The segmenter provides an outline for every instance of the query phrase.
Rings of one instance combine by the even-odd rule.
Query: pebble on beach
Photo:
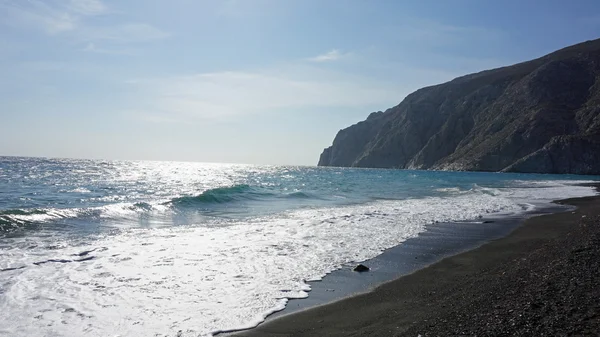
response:
[[[358,264],[353,270],[353,271],[358,272],[365,272],[370,270],[370,268],[362,264]]]

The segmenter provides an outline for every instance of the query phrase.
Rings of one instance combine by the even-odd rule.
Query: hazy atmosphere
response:
[[[0,70],[3,80],[0,84],[0,155],[249,163],[315,165],[323,148],[329,145],[338,130],[365,118],[369,112],[384,110],[397,104],[409,93],[423,86],[440,83],[464,74],[531,59],[568,45],[597,37],[600,26],[600,4],[594,1],[545,1],[543,6],[537,1],[432,1],[190,1],[0,0]]]

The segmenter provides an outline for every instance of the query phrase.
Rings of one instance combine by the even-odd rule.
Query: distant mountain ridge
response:
[[[331,146],[325,149],[320,157],[319,166],[486,171],[591,174],[600,174],[600,39],[571,46],[534,60],[514,65],[463,76],[446,83],[420,89],[409,95],[398,105],[383,112],[371,113],[367,119],[338,132]]]

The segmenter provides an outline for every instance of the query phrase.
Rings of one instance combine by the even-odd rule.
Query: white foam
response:
[[[309,288],[305,280],[318,280],[333,270],[351,262],[369,259],[423,231],[427,223],[475,219],[491,214],[523,212],[523,202],[558,199],[568,195],[586,196],[594,194],[593,189],[560,182],[533,188],[475,189],[449,197],[432,197],[399,201],[383,200],[367,204],[332,208],[307,209],[267,216],[243,222],[205,223],[194,226],[151,229],[128,229],[112,235],[74,240],[47,238],[47,246],[38,241],[32,246],[31,238],[20,238],[0,251],[0,268],[27,266],[23,269],[4,272],[0,275],[1,288],[0,307],[4,324],[0,322],[0,333],[12,336],[51,335],[68,336],[172,336],[181,330],[181,336],[210,336],[213,332],[253,327],[263,321],[267,315],[284,307],[288,299],[305,297]],[[85,262],[31,264],[48,259],[79,259],[75,254],[95,248],[90,254],[96,258]],[[114,212],[122,212],[121,204]]]
[[[441,192],[446,192],[457,193],[461,192],[461,189],[457,187],[449,187],[445,188],[440,188],[436,189],[436,191]]]
[[[77,216],[78,214],[77,210],[69,209],[59,209],[50,208],[46,209],[39,209],[38,212],[34,212],[27,214],[13,214],[9,217],[16,223],[39,222],[45,222],[62,218],[68,218]]]
[[[517,180],[511,184],[515,187],[502,189],[502,196],[516,201],[522,203],[537,207],[558,199],[565,199],[596,195],[597,193],[594,187],[583,185],[586,184],[596,183],[598,182],[585,180],[577,181],[556,180],[538,181],[523,181]]]
[[[66,191],[69,193],[91,193],[91,191],[89,189],[81,187],[76,188],[71,190]]]
[[[156,216],[165,214],[170,210],[169,206],[161,202],[139,206],[135,203],[120,202],[102,206],[82,208],[42,208],[29,211],[25,210],[23,214],[8,214],[4,216],[10,219],[16,225],[28,223],[43,223],[55,221],[59,219],[79,218],[90,217],[95,217],[107,219],[134,220],[141,214],[152,215]]]

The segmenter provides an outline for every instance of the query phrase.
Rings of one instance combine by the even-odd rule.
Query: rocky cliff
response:
[[[446,83],[421,89],[409,95],[398,105],[383,112],[373,113],[365,120],[340,131],[335,138],[332,146],[324,150],[319,161],[319,166],[343,166],[422,169],[594,174],[600,174],[600,39],[572,46],[531,61],[460,77]]]

